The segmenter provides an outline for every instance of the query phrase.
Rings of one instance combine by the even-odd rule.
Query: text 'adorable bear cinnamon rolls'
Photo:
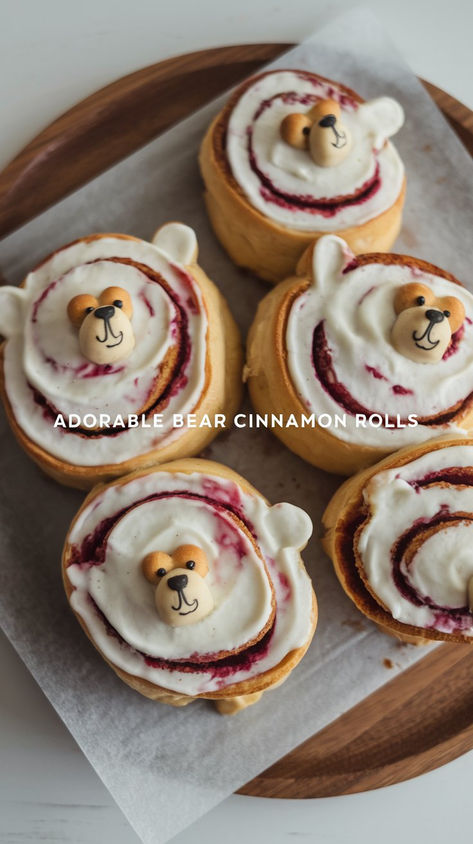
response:
[[[199,697],[214,700],[220,712],[230,714],[257,701],[262,692],[281,683],[302,658],[312,639],[317,619],[315,595],[299,554],[311,535],[312,524],[305,512],[290,504],[271,505],[239,475],[222,465],[197,459],[175,461],[92,490],[70,528],[63,553],[63,581],[73,611],[96,648],[126,683],[149,698],[180,707]]]
[[[200,154],[200,166],[206,190],[205,197],[210,220],[219,239],[235,263],[271,282],[278,282],[291,274],[303,252],[312,241],[326,233],[340,233],[354,252],[383,251],[391,247],[399,232],[405,192],[405,172],[401,159],[389,139],[401,128],[404,119],[401,105],[387,96],[366,102],[349,88],[307,71],[277,70],[260,74],[241,85],[211,125],[204,139]]]
[[[83,238],[54,252],[27,276],[23,286],[0,288],[0,333],[8,339],[2,348],[2,394],[11,426],[24,450],[47,472],[63,483],[86,488],[97,482],[158,461],[196,454],[218,433],[214,427],[173,428],[174,414],[196,414],[197,419],[220,412],[231,418],[241,397],[241,354],[239,333],[222,295],[197,264],[197,242],[193,230],[176,222],[159,229],[152,244],[126,235],[101,234]]]

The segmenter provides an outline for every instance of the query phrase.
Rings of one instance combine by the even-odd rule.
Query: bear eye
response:
[[[186,568],[192,570],[195,568],[195,564],[196,565],[194,560],[189,560],[186,564]]]
[[[444,310],[443,313],[445,317],[449,318],[451,314],[452,313],[448,310]]]
[[[310,134],[310,127],[306,126],[302,129],[302,131],[303,135],[307,135],[306,136]]]
[[[163,567],[162,567],[158,569],[156,573],[157,576],[162,577],[166,574],[166,569]]]
[[[88,314],[94,311],[94,308],[92,306],[88,306],[90,307],[85,308],[85,314]]]
[[[123,301],[119,299],[115,299],[113,303],[115,307],[122,308],[123,306]]]
[[[416,300],[416,304],[419,306],[421,306],[425,304],[425,297],[423,296],[418,296]]]

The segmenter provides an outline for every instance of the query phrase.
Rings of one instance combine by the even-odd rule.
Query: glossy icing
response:
[[[75,589],[70,599],[73,609],[84,619],[96,645],[116,666],[163,687],[191,695],[209,692],[254,676],[278,664],[285,655],[306,642],[311,631],[312,595],[309,579],[301,563],[298,551],[307,541],[312,529],[309,517],[300,509],[286,503],[271,507],[258,495],[244,492],[234,481],[196,472],[188,474],[159,471],[105,489],[92,499],[74,525],[68,539],[72,562],[66,574]],[[215,609],[205,618],[189,627],[173,628],[161,621],[156,613],[153,585],[143,576],[141,564],[144,555],[156,547],[170,553],[176,545],[192,543],[204,549],[210,566],[206,578],[215,600]],[[256,648],[245,649],[245,645],[259,635],[271,617],[273,589],[277,602],[275,624]],[[238,660],[214,660],[217,652],[241,650]],[[259,555],[248,537],[248,530],[255,536]],[[176,660],[186,661],[182,668]]]
[[[364,572],[373,592],[395,618],[403,623],[448,633],[460,632],[464,635],[473,636],[473,616],[468,606],[468,589],[473,573],[473,557],[471,550],[473,539],[473,446],[452,445],[429,452],[405,465],[375,474],[364,489],[364,500],[368,511],[367,520],[358,537],[357,546]]]
[[[155,236],[169,251],[144,241],[113,236],[99,236],[78,241],[57,251],[28,275],[23,289],[4,287],[0,293],[0,303],[11,314],[9,322],[1,327],[7,338],[4,362],[6,391],[16,419],[28,437],[54,456],[75,464],[91,466],[121,462],[163,445],[180,433],[172,431],[173,413],[191,413],[198,403],[205,385],[208,323],[204,301],[199,287],[192,274],[170,254],[174,247],[178,257],[195,258],[197,249],[194,232],[181,224],[169,224]],[[136,344],[127,358],[104,367],[88,361],[81,352],[78,330],[67,318],[67,304],[76,295],[86,292],[98,298],[104,289],[118,284],[126,289],[132,299],[133,311],[131,322]],[[71,414],[99,416],[102,412],[111,416],[136,414],[155,406],[155,413],[162,414],[161,427],[143,427],[117,428],[115,432],[83,436],[77,428],[67,431],[53,425],[58,413],[67,418]],[[173,370],[163,375],[163,394],[154,394],[163,367],[169,367],[169,354],[174,354]]]
[[[420,424],[410,427],[387,427],[387,423],[407,422],[411,413],[420,419],[444,414],[473,393],[473,296],[468,290],[432,273],[421,270],[416,265],[370,263],[359,266],[342,239],[327,235],[319,241],[314,251],[312,271],[313,281],[293,302],[288,318],[286,335],[287,363],[291,379],[305,407],[311,412],[345,416],[346,426],[330,427],[330,433],[347,442],[393,449],[412,443],[418,443],[441,433],[460,431],[453,420],[446,420],[441,424]],[[464,305],[466,317],[460,328],[453,336],[449,347],[440,362],[420,364],[407,358],[394,347],[391,335],[396,316],[394,301],[397,291],[413,279],[429,286],[437,297],[454,296]],[[357,414],[380,414],[382,419],[379,427],[357,425]]]
[[[253,206],[277,223],[299,230],[334,231],[358,225],[380,214],[394,203],[400,193],[404,177],[404,167],[394,147],[387,139],[399,129],[403,122],[403,112],[398,103],[386,96],[360,105],[335,84],[301,72],[293,71],[275,71],[256,78],[237,101],[230,115],[226,139],[226,153],[234,177]],[[341,105],[343,122],[351,137],[351,148],[346,158],[336,167],[317,166],[306,149],[297,149],[285,142],[280,133],[281,122],[291,113],[309,111],[317,102],[329,98]]]

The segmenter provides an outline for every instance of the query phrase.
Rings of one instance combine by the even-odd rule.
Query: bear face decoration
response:
[[[207,557],[204,551],[196,545],[186,544],[178,547],[171,555],[162,551],[154,551],[147,554],[142,563],[143,572],[147,580],[156,586],[155,595],[155,602],[160,618],[167,624],[174,627],[180,627],[195,623],[206,617],[214,607],[213,597],[204,579],[209,569]]]
[[[315,164],[325,167],[331,167],[340,164],[347,156],[350,150],[352,142],[351,134],[341,121],[341,107],[335,100],[327,99],[320,102],[305,114],[295,113],[286,116],[281,123],[281,137],[289,144],[298,149],[308,149]]]
[[[194,230],[176,221],[163,225],[149,242],[127,235],[102,233],[86,236],[55,250],[28,274],[22,286],[0,286],[0,338],[5,338],[2,353],[1,395],[11,424],[25,451],[58,480],[86,489],[101,480],[124,474],[144,464],[180,457],[202,449],[219,431],[218,427],[200,425],[217,412],[231,418],[236,411],[241,391],[241,350],[238,330],[221,294],[197,263],[198,245]],[[196,412],[196,428],[174,428],[175,414],[185,415]]]
[[[354,153],[359,153],[362,135],[371,141],[374,149],[381,149],[386,140],[398,131],[403,122],[403,110],[397,102],[388,97],[383,97],[359,105],[355,114],[350,118],[356,122],[356,134],[359,142],[354,144],[352,133],[344,123],[340,104],[331,98],[321,100],[306,113],[296,112],[286,115],[280,125],[280,133],[283,140],[297,150],[307,150],[313,163],[321,167],[334,167],[340,165],[348,156],[354,145]]]
[[[252,205],[272,220],[298,230],[323,232],[349,228],[384,211],[398,198],[404,181],[404,166],[389,139],[398,132],[404,121],[404,111],[397,101],[387,95],[364,102],[353,91],[316,75],[295,71],[273,71],[254,78],[253,83],[245,87],[232,108],[226,126],[224,154],[229,164],[232,175]],[[324,217],[328,205],[331,213]]]
[[[311,582],[299,554],[313,532],[310,518],[303,510],[289,503],[271,504],[243,478],[222,464],[196,458],[156,465],[94,489],[71,524],[63,555],[63,580],[70,605],[89,638],[118,676],[140,693],[156,701],[183,706],[195,697],[222,700],[220,711],[230,714],[257,700],[263,690],[282,682],[304,655],[316,626],[317,608]]]
[[[202,143],[199,160],[206,189],[206,205],[215,233],[234,262],[266,280],[277,283],[292,274],[306,247],[326,233],[340,231],[355,254],[389,250],[399,233],[406,188],[405,167],[391,139],[402,126],[405,117],[401,105],[389,96],[367,101],[347,86],[308,71],[279,69],[261,73],[242,84],[211,124]]]
[[[67,313],[72,324],[79,329],[79,343],[82,354],[90,361],[99,365],[111,364],[126,359],[131,353],[135,345],[135,339],[131,321],[133,310],[131,299],[127,291],[120,287],[112,286],[105,289],[100,295],[98,299],[94,296],[86,293],[77,295],[71,299],[68,304]]]
[[[314,429],[308,429],[307,440],[301,427],[289,446],[296,451],[301,441],[316,466],[321,464],[326,450],[331,455],[322,466],[333,469],[335,448],[340,443],[340,472],[355,471],[367,463],[367,447],[372,448],[373,461],[394,450],[458,428],[469,433],[473,421],[473,296],[451,274],[422,260],[404,255],[377,253],[355,256],[341,238],[331,235],[319,239],[302,257],[296,274],[282,291],[268,294],[268,303],[262,306],[251,330],[247,362],[250,390],[258,412],[279,412],[276,406],[266,404],[261,395],[280,395],[282,377],[289,375],[295,391],[307,411],[333,420],[328,433],[333,440],[315,453]],[[267,388],[268,355],[274,355],[275,324],[287,326],[276,349],[279,370],[284,371],[276,391],[271,381]],[[345,456],[348,442],[351,450],[349,468]],[[300,412],[296,403],[289,405],[294,413]],[[372,417],[375,423],[362,424]]]
[[[398,352],[413,361],[421,363],[435,363],[442,359],[450,343],[452,335],[460,328],[465,318],[465,308],[461,301],[453,296],[436,297],[432,289],[424,284],[410,283],[399,288],[394,299],[394,308],[397,315],[391,334],[393,344]]]

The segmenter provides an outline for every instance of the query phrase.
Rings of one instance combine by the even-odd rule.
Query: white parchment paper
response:
[[[145,844],[166,841],[274,761],[425,654],[425,650],[402,646],[381,634],[356,611],[339,586],[317,538],[323,509],[340,480],[311,468],[285,449],[269,431],[233,431],[218,438],[204,456],[230,464],[258,487],[272,502],[288,500],[307,509],[316,530],[304,557],[315,584],[320,607],[319,627],[308,654],[281,688],[265,695],[259,704],[233,718],[220,717],[209,703],[199,702],[178,710],[148,701],[124,686],[95,652],[67,607],[60,578],[60,552],[68,524],[82,499],[81,493],[61,488],[40,473],[17,446],[1,414],[0,501],[1,558],[0,611],[5,632]],[[408,119],[395,142],[407,166],[408,188],[404,227],[396,248],[448,268],[472,289],[471,234],[473,230],[473,166],[471,160],[416,78],[405,66],[375,20],[365,12],[351,12],[326,27],[308,41],[276,62],[272,66],[306,68],[350,85],[366,98],[385,94],[400,99]],[[267,287],[234,267],[214,239],[206,218],[197,164],[199,141],[224,97],[165,134],[0,243],[0,266],[9,282],[17,281],[46,253],[68,241],[94,231],[124,232],[147,238],[165,221],[178,219],[195,227],[199,240],[201,265],[222,289],[244,334]]]

